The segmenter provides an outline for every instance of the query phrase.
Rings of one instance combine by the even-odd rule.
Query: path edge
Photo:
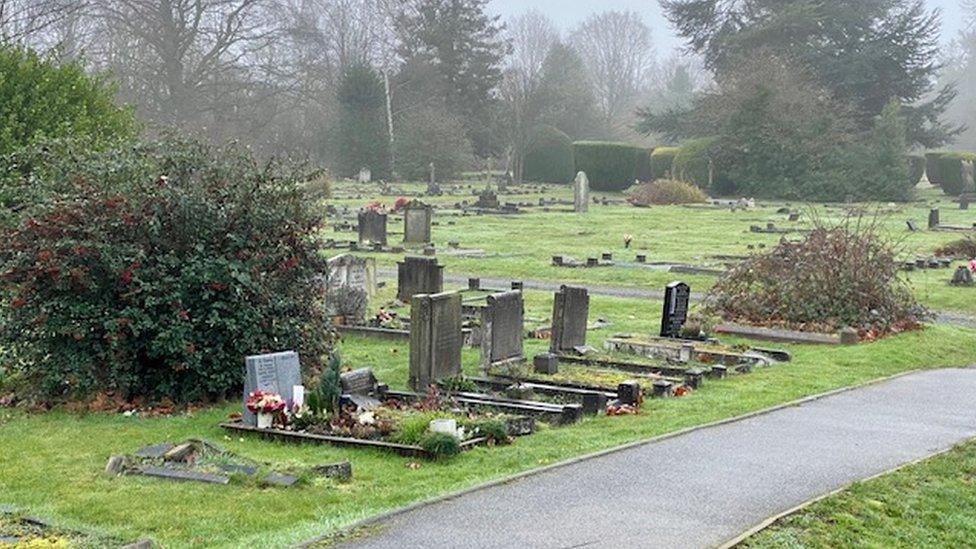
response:
[[[919,373],[940,370],[967,369],[967,367],[952,367],[950,368],[918,368],[809,396],[737,416],[686,428],[592,453],[574,457],[552,464],[492,480],[460,490],[417,502],[357,521],[336,531],[311,538],[292,546],[298,549],[304,549],[333,538],[349,535],[362,528],[373,525],[415,510],[455,499],[473,493],[583,462],[647,445],[658,443],[691,433],[740,422],[856,390],[885,383]],[[769,526],[766,521],[774,521],[814,503],[819,500],[849,488],[850,484],[842,488],[808,501],[773,518],[764,520],[749,531],[753,534]],[[747,538],[741,535],[718,547],[725,549],[736,546]],[[853,483],[872,479],[884,475],[911,464],[910,463]],[[950,448],[929,456],[916,461],[923,461],[952,449]]]

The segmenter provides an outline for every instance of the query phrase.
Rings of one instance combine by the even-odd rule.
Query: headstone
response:
[[[577,213],[584,213],[588,212],[589,196],[589,183],[588,178],[585,172],[581,171],[576,176],[573,187],[574,189],[574,211]]]
[[[245,362],[246,375],[243,401],[251,392],[258,391],[277,393],[285,400],[287,406],[291,408],[293,401],[293,388],[302,384],[301,368],[298,354],[292,351],[252,356],[246,357]],[[243,414],[244,424],[256,426],[256,416],[244,407]]]
[[[907,223],[908,230],[911,232],[918,232],[919,228],[916,223],[912,220],[908,220]]]
[[[643,397],[641,385],[634,381],[629,381],[619,384],[617,389],[618,399],[622,404],[631,405],[639,405]]]
[[[344,254],[331,258],[327,262],[329,271],[328,276],[328,288],[327,295],[343,287],[351,287],[365,291],[367,298],[373,298],[377,294],[378,288],[375,259],[355,256],[351,254]]]
[[[496,193],[490,189],[486,189],[478,194],[478,199],[475,204],[475,207],[486,209],[499,209],[500,206],[498,198]]]
[[[955,272],[951,281],[951,285],[962,286],[972,286],[974,283],[973,274],[967,266],[959,266]]]
[[[369,167],[364,167],[359,171],[358,178],[358,182],[363,184],[371,182],[371,171]]]
[[[437,294],[443,292],[443,266],[437,265],[437,259],[432,257],[406,256],[403,262],[398,262],[398,278],[397,299],[404,303],[410,303],[412,296],[419,294]]]
[[[522,291],[511,291],[503,293],[490,295],[487,299],[487,304],[481,311],[481,324],[483,332],[481,348],[481,359],[482,367],[487,370],[494,365],[521,361],[523,356],[524,309]]]
[[[928,228],[931,229],[938,228],[940,224],[940,212],[938,208],[930,210],[928,221]]]
[[[411,304],[409,385],[414,391],[423,392],[431,385],[441,380],[458,376],[461,372],[462,326],[462,299],[460,293],[452,292],[431,295],[427,294],[415,295]]]
[[[382,246],[387,246],[387,214],[373,209],[363,209],[358,214],[358,236],[360,245],[374,245],[379,244]]]
[[[679,338],[683,326],[687,319],[690,297],[690,287],[686,284],[682,282],[673,282],[666,287],[661,325],[661,337],[672,338]]]
[[[558,359],[557,355],[550,353],[541,353],[534,356],[533,360],[534,372],[539,374],[552,375],[558,373]]]
[[[859,332],[855,329],[851,327],[844,327],[840,332],[840,341],[842,345],[854,345],[860,343],[860,336]]]
[[[407,204],[404,209],[404,243],[409,244],[428,244],[431,240],[432,207],[428,205],[416,200]]]
[[[557,355],[564,352],[572,352],[576,347],[585,346],[589,307],[589,297],[586,288],[562,286],[560,290],[555,293],[550,344],[550,352]]]

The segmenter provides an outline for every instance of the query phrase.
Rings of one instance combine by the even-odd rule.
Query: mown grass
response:
[[[379,452],[316,446],[297,446],[225,435],[216,425],[239,407],[234,402],[174,417],[142,419],[111,414],[28,413],[0,409],[0,502],[24,506],[30,513],[55,519],[60,526],[128,539],[150,537],[168,547],[280,547],[346,527],[358,520],[425,499],[565,459],[756,410],[810,395],[914,369],[966,365],[976,362],[972,330],[941,326],[854,347],[791,347],[795,361],[721,381],[708,381],[704,389],[684,398],[648,402],[639,417],[591,418],[574,427],[544,430],[509,447],[479,448],[445,463],[423,463],[416,469],[407,467],[413,460]],[[622,258],[645,251],[652,260],[705,261],[709,255],[747,253],[747,244],[775,244],[777,236],[748,234],[748,226],[772,220],[783,226],[788,224],[772,203],[757,211],[732,213],[725,210],[672,207],[640,210],[624,206],[594,206],[586,217],[553,212],[510,217],[458,217],[434,227],[434,239],[444,248],[448,239],[485,250],[491,255],[482,259],[441,258],[449,273],[614,285],[660,290],[675,276],[661,271],[616,268],[600,269],[558,269],[548,266],[552,255],[567,254],[582,258],[607,250]],[[208,437],[243,455],[280,467],[312,465],[350,459],[354,468],[354,481],[344,484],[326,480],[295,490],[262,488],[244,483],[224,487],[172,483],[137,477],[110,479],[101,474],[109,455],[129,453],[144,445],[192,437]],[[661,314],[657,301],[592,297],[590,319],[605,318],[612,326],[589,333],[589,344],[597,346],[616,333],[654,333]],[[347,337],[340,346],[348,367],[372,367],[380,379],[399,389],[407,385],[408,344]],[[920,273],[916,278],[921,298],[953,310],[976,311],[965,290],[944,288],[939,278],[942,273]],[[955,236],[938,233],[902,234],[905,215],[924,221],[927,204],[918,203],[890,217],[889,228],[920,254]],[[551,293],[526,292],[527,326],[547,324],[552,300]],[[464,350],[464,371],[477,373],[477,350]],[[715,278],[685,277],[697,292],[704,292]],[[526,355],[545,350],[547,341],[526,341]],[[624,233],[634,235],[634,250],[623,250]],[[381,265],[392,266],[397,257],[378,254]],[[378,302],[391,299],[394,287],[385,287]],[[357,207],[367,200],[339,199]],[[957,221],[947,210],[943,216],[948,223]]]
[[[783,519],[746,541],[743,546],[757,549],[863,547],[891,548],[896,547],[972,547],[976,536],[976,441],[969,441],[942,455],[882,477],[856,484],[844,491]]]

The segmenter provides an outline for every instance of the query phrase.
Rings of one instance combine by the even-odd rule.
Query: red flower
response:
[[[207,284],[207,287],[211,290],[219,292],[227,289],[228,285],[224,283],[218,282],[212,282]]]
[[[184,309],[181,309],[177,314],[178,318],[181,320],[188,320],[189,318],[188,311]]]
[[[133,273],[131,269],[125,269],[120,276],[120,281],[123,286],[127,286],[130,285],[133,279]]]
[[[11,300],[10,306],[15,309],[20,308],[26,305],[27,303],[26,299],[18,296]]]

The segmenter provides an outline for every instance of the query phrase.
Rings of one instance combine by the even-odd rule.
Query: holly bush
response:
[[[324,221],[312,193],[319,192],[309,168],[274,162],[260,165],[244,151],[170,139],[120,150],[51,157],[36,154],[32,171],[0,165],[5,178],[43,179],[52,191],[20,213],[15,222],[0,227],[3,305],[0,335],[7,370],[12,372],[21,394],[27,391],[45,400],[80,399],[108,391],[128,398],[171,399],[181,402],[226,397],[243,387],[243,357],[253,353],[296,349],[306,366],[317,367],[330,344],[321,274],[327,271],[317,236]]]

